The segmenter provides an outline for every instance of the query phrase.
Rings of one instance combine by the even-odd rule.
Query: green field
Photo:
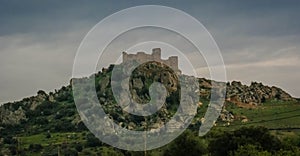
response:
[[[236,116],[242,116],[247,117],[248,121],[243,123],[241,120],[235,120],[228,126],[222,126],[225,124],[219,123],[218,127],[225,130],[233,130],[241,127],[248,126],[262,126],[268,128],[268,129],[276,132],[280,132],[280,134],[285,134],[289,135],[294,134],[300,135],[300,104],[297,102],[285,102],[279,101],[273,100],[275,101],[269,101],[258,106],[254,108],[240,108],[231,103],[226,103],[226,109],[231,112]]]
[[[268,128],[272,134],[282,140],[289,138],[299,138],[300,134],[300,104],[296,102],[269,101],[265,103],[254,108],[240,108],[235,105],[231,103],[226,103],[226,110],[234,114],[234,116],[243,116],[247,117],[248,121],[244,123],[240,120],[236,119],[228,126],[225,122],[219,121],[217,122],[217,126],[212,129],[212,134],[217,133],[220,131],[232,131],[240,129],[242,127],[257,127],[262,126]],[[112,151],[117,152],[121,152],[108,146],[99,146],[91,147],[87,146],[87,137],[86,137],[89,132],[85,131],[81,131],[79,132],[71,132],[51,133],[51,136],[47,136],[47,133],[43,133],[31,135],[24,134],[18,137],[19,144],[20,148],[25,149],[30,149],[30,145],[38,144],[43,146],[44,152],[46,148],[53,153],[58,152],[63,149],[63,145],[66,145],[70,148],[74,148],[76,144],[83,147],[82,151],[77,153],[80,155],[95,155],[98,153],[106,153],[109,155],[113,154]],[[199,109],[198,114],[195,118],[199,118],[203,116],[206,110],[205,109]],[[161,150],[157,150],[151,151],[151,155],[161,155]],[[36,152],[29,151],[31,155],[41,155],[40,151]],[[204,108],[207,106],[208,102],[204,100],[203,105]],[[163,148],[165,151],[168,147],[168,146]],[[208,144],[206,140],[206,144]]]

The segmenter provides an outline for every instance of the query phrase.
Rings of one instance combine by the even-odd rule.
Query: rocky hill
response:
[[[178,108],[181,85],[186,85],[178,82],[179,79],[187,82],[194,78],[184,75],[178,75],[171,69],[165,65],[157,62],[148,62],[140,66],[133,71],[129,79],[129,91],[135,101],[139,103],[151,102],[149,88],[153,82],[161,82],[166,88],[167,96],[163,105],[156,114],[146,117],[142,117],[130,114],[122,110],[114,98],[111,83],[118,83],[111,78],[113,69],[121,70],[121,72],[129,72],[125,64],[121,69],[119,65],[112,65],[106,68],[90,77],[71,80],[69,85],[65,86],[53,92],[47,93],[43,91],[38,91],[36,96],[25,98],[19,101],[7,103],[0,106],[0,155],[7,155],[16,154],[17,150],[15,136],[34,136],[42,134],[49,138],[51,134],[68,133],[82,133],[93,143],[99,144],[92,134],[86,134],[88,131],[80,117],[76,109],[73,98],[72,85],[74,81],[85,82],[95,78],[95,88],[88,86],[83,87],[83,94],[77,95],[81,97],[81,102],[88,103],[90,99],[86,98],[90,91],[96,89],[98,99],[104,110],[120,126],[128,129],[143,130],[147,129],[152,130],[157,128],[169,121]],[[235,81],[231,82],[218,82],[202,78],[197,78],[200,90],[197,93],[200,99],[196,116],[190,127],[198,127],[205,120],[203,117],[205,112],[208,107],[208,102],[211,97],[211,91],[225,85],[227,89],[225,103],[229,104],[233,104],[239,107],[254,107],[267,104],[270,101],[292,102],[296,100],[280,88],[266,86],[261,83],[254,82],[249,86],[244,85],[240,82]],[[247,118],[235,114],[229,111],[224,107],[219,120],[229,124],[235,120],[246,120]],[[37,148],[42,146],[32,144],[23,146],[26,149]],[[54,147],[50,141],[46,147]],[[176,119],[182,121],[187,120],[183,117]],[[90,143],[85,143],[87,147],[92,146]],[[164,94],[160,91],[156,91],[156,94]],[[44,151],[53,151],[53,149],[44,149]],[[126,88],[121,81],[121,88]],[[194,92],[194,88],[189,88],[190,91]],[[92,111],[93,107],[86,109]],[[81,139],[81,143],[86,141]],[[7,145],[15,145],[12,147]]]
[[[265,102],[269,100],[274,99],[285,101],[291,101],[295,100],[293,97],[281,89],[274,86],[271,87],[263,85],[262,83],[252,82],[250,86],[242,85],[241,82],[234,81],[227,85],[227,96],[228,100],[233,101],[237,101],[242,102],[248,104],[257,105]]]
[[[252,82],[250,86],[244,85],[241,82],[237,81],[234,81],[226,83],[226,100],[237,104],[255,105],[259,105],[273,99],[285,101],[295,101],[297,100],[283,90],[279,88],[274,86],[270,87],[257,82]],[[201,89],[200,96],[208,98],[210,94],[210,90],[212,87],[211,82],[217,83],[216,82],[202,78],[199,78],[199,84]]]
[[[71,83],[67,86],[65,86],[58,90],[56,90],[47,94],[43,91],[38,91],[37,95],[24,99],[20,101],[3,104],[0,108],[0,125],[15,125],[30,120],[28,116],[31,112],[38,110],[46,103],[54,105],[71,105],[70,108],[75,108],[72,93],[72,88]],[[171,104],[179,102],[177,89],[181,86],[178,85],[178,78],[174,72],[160,63],[152,62],[142,66],[135,70],[132,76],[130,86],[132,90],[133,97],[137,102],[145,103],[150,100],[150,96],[147,90],[151,83],[157,81],[163,83],[167,88],[169,94],[166,100],[168,100],[166,107],[162,109],[167,109],[167,107],[172,107]],[[244,85],[240,82],[234,81],[232,82],[227,82],[226,85],[226,101],[234,103],[238,105],[252,105],[256,106],[271,100],[290,101],[295,101],[297,100],[281,89],[274,86],[271,87],[263,85],[262,83],[252,82],[250,86]],[[108,106],[108,103],[112,103],[113,99],[110,82],[111,82],[110,77],[114,64],[109,67],[95,74],[96,78],[96,87],[99,100],[101,102]],[[212,87],[212,83],[221,84],[225,84],[225,83],[215,81],[202,78],[198,78],[200,91],[199,93],[200,99],[209,100]],[[106,108],[112,111],[114,108]],[[38,113],[45,113],[44,110]],[[169,112],[165,110],[164,113]]]

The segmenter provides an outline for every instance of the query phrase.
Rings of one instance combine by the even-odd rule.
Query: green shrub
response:
[[[237,150],[241,146],[246,146],[247,144],[247,148],[251,148],[248,146],[252,145],[256,147],[258,147],[262,149],[262,151],[267,151],[273,153],[279,150],[282,146],[282,145],[279,139],[274,136],[270,134],[269,130],[263,127],[244,127],[232,132],[225,132],[224,134],[217,138],[211,141],[209,145],[209,149],[213,155],[219,156],[228,155],[233,152]]]
[[[37,152],[38,152],[42,150],[43,148],[41,144],[30,144],[28,149],[30,150],[28,151]]]

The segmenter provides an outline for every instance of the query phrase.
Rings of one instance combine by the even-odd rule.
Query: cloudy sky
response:
[[[29,0],[25,2],[10,0],[0,0],[0,103],[19,100],[27,96],[35,95],[39,89],[51,91],[69,83],[72,73],[72,67],[76,52],[82,40],[92,27],[104,18],[116,12],[133,6],[150,4],[167,6],[182,10],[199,20],[211,34],[218,45],[223,56],[227,71],[227,80],[239,80],[246,84],[256,81],[272,86],[279,86],[294,96],[300,97],[299,79],[300,75],[300,24],[299,20],[300,10],[300,1],[279,1],[267,0],[237,1],[175,1],[169,2],[151,1],[145,2],[138,0],[108,1],[50,1]],[[181,22],[179,18],[176,22]]]

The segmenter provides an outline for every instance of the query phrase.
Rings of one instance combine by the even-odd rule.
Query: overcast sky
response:
[[[107,16],[123,9],[139,5],[151,4],[168,6],[182,10],[198,19],[212,35],[218,45],[223,56],[227,71],[228,80],[239,80],[246,84],[256,81],[272,86],[279,86],[294,96],[300,97],[300,89],[299,85],[300,75],[300,22],[299,18],[300,12],[300,1],[295,1],[256,0],[246,1],[175,1],[167,2],[153,1],[145,2],[138,0],[108,1],[53,1],[27,0],[27,2],[11,0],[0,0],[0,103],[18,100],[28,96],[35,95],[38,90],[51,91],[69,83],[72,72],[72,67],[77,48],[88,31],[96,24]]]

